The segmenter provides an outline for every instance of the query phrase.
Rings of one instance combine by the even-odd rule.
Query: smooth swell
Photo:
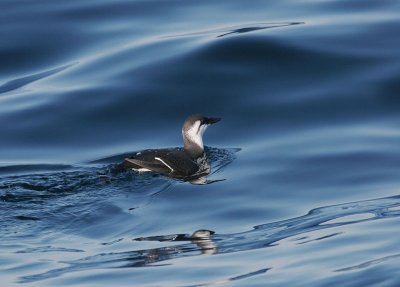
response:
[[[116,0],[20,1],[2,0],[0,4],[0,275],[2,286],[132,286],[151,287],[232,285],[277,287],[286,286],[400,286],[398,267],[400,263],[398,200],[400,184],[400,52],[400,4],[398,0],[371,1],[349,0],[313,1],[291,0],[272,1],[244,0],[194,1],[169,0],[135,1]],[[115,167],[134,151],[182,146],[182,123],[189,115],[198,113],[223,119],[204,134],[212,173],[195,180],[178,180],[152,173],[120,172]]]
[[[381,220],[400,217],[400,210],[396,210],[400,205],[400,195],[392,197],[343,204],[312,209],[307,215],[282,221],[274,222],[256,226],[251,230],[243,232],[230,234],[221,234],[210,232],[208,236],[198,238],[188,234],[159,235],[142,238],[136,238],[137,241],[152,241],[169,242],[179,241],[178,245],[166,245],[155,248],[120,252],[104,253],[71,261],[62,261],[68,267],[53,269],[43,273],[21,277],[19,282],[32,282],[60,276],[66,273],[86,270],[112,268],[136,268],[146,266],[157,266],[161,262],[185,257],[207,255],[214,255],[239,252],[264,248],[272,248],[282,243],[283,240],[291,239],[295,244],[300,245],[310,243],[309,236],[312,232],[327,229],[335,229],[349,225],[356,225]],[[394,255],[381,259],[375,260],[353,267],[349,267],[332,271],[341,272],[367,267],[372,264],[376,264],[399,256]],[[329,236],[320,237],[312,240],[327,240],[333,236],[340,236],[340,233],[335,232]],[[349,216],[365,215],[369,216],[361,219],[348,219]],[[330,223],[333,219],[336,223]]]

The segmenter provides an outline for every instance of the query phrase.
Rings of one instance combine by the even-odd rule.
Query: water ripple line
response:
[[[48,77],[65,70],[79,63],[77,62],[69,64],[49,70],[37,73],[23,77],[11,80],[10,80],[6,82],[0,86],[0,94],[2,94],[18,89],[31,83],[42,79]]]
[[[302,234],[302,239],[307,238],[306,234],[318,230],[330,229],[335,227],[358,224],[360,223],[399,217],[400,211],[393,208],[400,207],[400,195],[397,196],[361,201],[317,208],[310,211],[306,215],[286,220],[259,225],[248,231],[230,234],[219,234],[209,230],[199,230],[191,234],[174,234],[135,238],[136,241],[178,242],[180,244],[163,246],[157,248],[97,254],[71,261],[59,262],[69,265],[63,268],[54,269],[38,274],[21,277],[18,282],[33,282],[56,277],[67,273],[85,270],[111,268],[134,268],[150,266],[161,266],[173,263],[160,263],[192,256],[226,254],[277,246],[282,240],[291,238]],[[360,214],[374,214],[374,216],[347,221],[331,223],[329,221]],[[352,268],[360,268],[372,264],[376,264],[392,257],[371,261]],[[317,240],[325,240],[341,234],[335,233],[329,236],[321,237]],[[350,268],[335,271],[345,271]],[[303,244],[308,242],[299,242]]]

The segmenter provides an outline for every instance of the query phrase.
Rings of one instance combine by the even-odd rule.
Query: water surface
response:
[[[308,286],[398,286],[400,249],[397,238],[399,223],[400,151],[399,83],[400,69],[400,4],[395,0],[375,1],[223,1],[69,1],[65,3],[50,1],[6,1],[1,2],[0,28],[0,134],[0,271],[1,281],[8,286]],[[115,173],[112,167],[128,154],[144,149],[182,146],[181,127],[185,118],[194,113],[222,117],[222,121],[208,129],[204,139],[212,166],[208,184],[193,184],[153,174]]]

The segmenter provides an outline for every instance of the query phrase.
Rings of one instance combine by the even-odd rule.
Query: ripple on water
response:
[[[318,208],[303,216],[286,220],[256,226],[251,230],[243,232],[230,234],[219,234],[213,231],[205,230],[200,230],[191,234],[182,234],[162,235],[137,238],[133,239],[140,242],[147,241],[161,242],[161,246],[149,249],[127,250],[121,252],[103,253],[74,260],[61,262],[68,265],[67,267],[54,269],[35,275],[22,276],[18,282],[32,282],[57,277],[72,272],[95,269],[134,268],[148,266],[154,266],[160,262],[195,256],[226,254],[256,250],[262,248],[276,248],[288,239],[295,239],[298,245],[311,244],[316,241],[326,241],[338,236],[342,236],[346,233],[351,233],[351,229],[344,228],[348,225],[356,226],[363,223],[384,220],[390,218],[399,218],[400,212],[388,210],[400,206],[400,196],[384,198],[343,204]],[[369,266],[398,258],[398,254],[373,260],[354,266],[332,270],[336,272],[342,272],[365,268]],[[343,232],[336,232],[311,240],[307,240],[309,235],[316,231],[332,229],[336,230],[341,227],[343,228]],[[267,268],[225,280],[230,281],[242,279],[250,276],[267,272],[271,268]],[[179,243],[174,245],[163,245],[165,241]],[[364,214],[373,214],[374,216],[365,217]],[[351,221],[345,220],[351,217]]]

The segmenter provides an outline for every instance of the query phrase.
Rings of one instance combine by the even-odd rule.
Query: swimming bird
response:
[[[131,169],[141,172],[150,171],[166,175],[180,179],[185,179],[204,176],[210,173],[210,167],[204,152],[203,135],[209,125],[219,122],[222,119],[215,117],[209,117],[201,115],[191,115],[186,119],[182,128],[182,132],[184,148],[154,149],[150,149],[141,151],[125,159],[118,169]]]

